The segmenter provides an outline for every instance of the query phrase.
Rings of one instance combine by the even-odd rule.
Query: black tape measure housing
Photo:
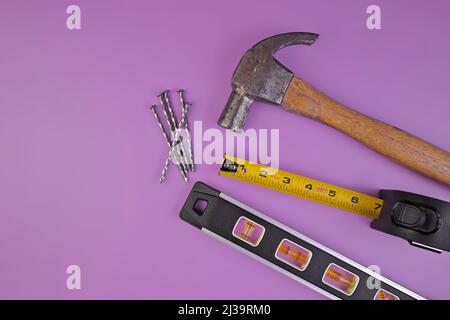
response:
[[[379,196],[385,201],[380,215],[378,219],[372,221],[371,227],[376,230],[405,239],[412,245],[435,252],[439,253],[443,250],[450,251],[450,203],[445,201],[421,195],[397,190],[380,190]]]

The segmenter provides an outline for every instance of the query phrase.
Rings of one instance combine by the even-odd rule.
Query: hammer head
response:
[[[233,90],[223,111],[218,122],[220,126],[237,132],[241,131],[244,125],[250,106],[254,100],[261,100],[280,105],[282,101],[290,82],[294,74],[273,58],[273,54],[277,51],[287,46],[296,44],[311,45],[318,38],[318,34],[302,32],[295,32],[276,35],[265,39],[255,45],[245,53],[233,74],[232,83]]]

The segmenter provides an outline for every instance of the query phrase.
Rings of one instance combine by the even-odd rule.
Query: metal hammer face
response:
[[[280,105],[288,87],[293,77],[293,73],[286,68],[273,58],[273,54],[277,51],[287,46],[297,44],[312,45],[319,35],[314,33],[298,32],[292,32],[273,36],[261,41],[247,51],[241,60],[234,73],[232,79],[232,84],[233,90],[223,111],[218,122],[220,126],[237,132],[241,131],[244,126],[247,114],[251,105],[254,100],[261,100]]]

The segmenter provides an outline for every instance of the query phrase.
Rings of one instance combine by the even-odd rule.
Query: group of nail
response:
[[[186,101],[184,97],[184,89],[179,89],[177,91],[181,108],[180,120],[178,121],[174,111],[170,96],[170,90],[165,90],[157,95],[167,124],[167,129],[163,124],[157,110],[159,109],[157,105],[151,105],[150,108],[166,142],[168,147],[168,154],[160,178],[160,183],[162,183],[165,179],[170,162],[174,163],[183,178],[187,183],[188,179],[188,173],[195,170],[195,163],[194,165],[190,136],[188,121],[188,111],[192,103]]]

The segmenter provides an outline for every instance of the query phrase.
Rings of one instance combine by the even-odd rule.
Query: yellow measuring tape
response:
[[[223,164],[218,174],[257,185],[272,189],[276,191],[317,202],[374,219],[378,219],[383,205],[383,200],[378,198],[313,179],[270,167],[248,161],[227,155],[225,155]]]

